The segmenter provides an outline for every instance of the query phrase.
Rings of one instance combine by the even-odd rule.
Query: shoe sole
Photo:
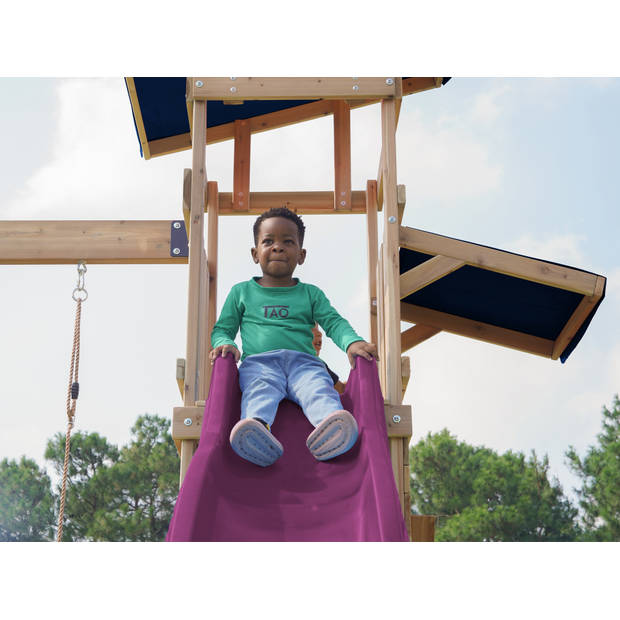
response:
[[[263,467],[271,465],[283,455],[283,446],[261,423],[253,419],[246,419],[238,422],[233,428],[230,435],[230,443],[235,453],[244,459]]]
[[[315,458],[320,461],[331,459],[344,453],[350,449],[356,442],[358,435],[358,428],[357,423],[352,415],[343,409],[330,415],[321,423],[315,429],[308,437],[306,444],[308,448]]]

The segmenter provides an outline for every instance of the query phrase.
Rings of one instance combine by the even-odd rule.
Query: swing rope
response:
[[[68,469],[70,450],[70,437],[73,426],[79,389],[78,375],[79,371],[81,304],[87,299],[88,294],[84,287],[84,275],[87,270],[85,263],[81,262],[78,265],[78,283],[71,296],[76,302],[76,311],[73,342],[70,369],[69,384],[66,403],[68,422],[65,441],[65,449],[61,493],[57,533],[57,542],[61,542],[62,538]]]

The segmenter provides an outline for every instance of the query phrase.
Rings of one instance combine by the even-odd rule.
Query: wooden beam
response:
[[[384,77],[343,78],[337,77],[241,77],[233,78],[211,77],[187,77],[187,97],[188,101],[205,100],[266,100],[279,99],[283,100],[332,99],[377,99],[397,96],[397,83],[402,82],[400,78]]]
[[[150,157],[155,157],[191,149],[191,135],[190,131],[185,133],[163,138],[153,140],[148,143],[149,147]],[[233,137],[232,134],[229,139]]]
[[[599,276],[596,281],[594,294],[583,298],[565,325],[554,344],[551,357],[555,360],[558,359],[589,315],[594,309],[596,305],[601,298],[605,287],[606,278]]]
[[[182,400],[184,396],[184,390],[185,368],[185,358],[177,358],[176,363],[176,379],[177,383],[180,393]]]
[[[250,207],[248,212],[234,211],[232,203],[232,192],[219,192],[219,215],[258,215],[272,207],[284,206],[299,214],[334,214],[334,191],[302,191],[300,192],[250,192]],[[339,211],[338,213],[345,213],[362,214],[366,213],[366,191],[351,191],[351,209]]]
[[[401,333],[401,352],[403,353],[436,335],[442,331],[441,329],[427,325],[417,324]]]
[[[250,169],[251,139],[250,126],[248,120],[236,120],[234,123],[235,130],[234,147],[234,163],[232,209],[247,214],[250,206]]]
[[[193,135],[191,193],[191,206],[189,240],[188,316],[187,325],[185,389],[185,406],[192,405],[198,398],[199,384],[200,380],[199,371],[199,346],[201,339],[205,337],[204,328],[201,330],[201,282],[203,267],[204,234],[203,224],[205,205],[206,167],[206,151],[205,144],[206,122],[206,102],[200,101],[194,103],[193,112]]]
[[[350,108],[346,101],[334,101],[334,156],[335,186],[334,209],[338,211],[350,209],[351,203],[351,141],[350,118]]]
[[[403,299],[458,269],[466,263],[461,260],[439,255],[432,258],[400,275],[399,279],[400,287],[400,299]]]
[[[398,214],[398,218],[399,226],[402,225],[403,215],[404,217],[404,211],[406,204],[406,186],[403,184],[399,184],[397,187],[397,194]]]
[[[136,127],[144,159],[147,160],[152,157],[145,129],[142,115],[134,79],[132,76],[125,79],[131,103]]]
[[[378,253],[378,229],[376,195],[376,180],[367,180],[366,197],[367,248],[369,284],[369,325],[371,342],[379,346],[377,327],[377,275]]]
[[[187,257],[171,256],[171,231],[172,221],[120,221],[110,220],[60,221],[0,221],[0,264],[73,264],[83,260],[90,264],[144,264],[187,263]]]
[[[218,186],[217,182],[207,182],[207,260],[209,276],[209,297],[207,327],[207,331],[206,338],[209,352],[211,349],[211,334],[217,318],[217,284],[218,262],[218,235],[219,213],[219,199]],[[208,363],[205,379],[207,394],[212,372],[212,366]]]
[[[435,538],[435,531],[436,517],[427,515],[410,515],[411,533],[411,542],[434,542]]]
[[[553,350],[553,341],[511,330],[429,309],[401,302],[401,317],[403,321],[414,323],[421,323],[447,332],[522,351],[550,358]]]
[[[385,198],[383,244],[384,306],[385,310],[384,319],[386,357],[386,390],[385,399],[392,404],[399,404],[402,394],[400,364],[400,334],[399,235],[397,199],[396,145],[395,141],[396,121],[396,103],[394,99],[382,101],[381,115],[382,123],[382,147],[385,154]]]
[[[402,387],[402,394],[403,399],[411,376],[411,366],[409,357],[401,357],[401,365]]]
[[[190,231],[190,220],[191,198],[191,176],[192,172],[191,169],[184,169],[183,174],[183,193],[182,208],[183,218],[185,222],[186,231]]]
[[[589,296],[594,295],[597,276],[583,271],[483,246],[446,237],[407,227],[400,227],[400,245],[409,249],[433,255],[442,255],[462,260],[469,265],[574,292]]]
[[[379,163],[379,166],[377,176],[377,198],[378,210],[381,211],[383,206],[383,190],[385,166],[384,148],[382,146]],[[398,99],[396,101],[396,110],[395,127],[397,127],[402,103],[402,100]]]

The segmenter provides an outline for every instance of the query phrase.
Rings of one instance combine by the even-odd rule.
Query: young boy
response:
[[[233,450],[241,457],[261,466],[269,466],[283,454],[283,446],[270,432],[280,400],[286,398],[298,403],[315,429],[307,438],[307,447],[316,459],[323,461],[333,458],[349,450],[357,439],[358,429],[354,417],[344,409],[325,365],[317,356],[313,347],[312,327],[317,322],[339,347],[346,352],[353,368],[355,356],[378,359],[376,345],[365,342],[336,311],[319,288],[292,277],[295,268],[306,260],[306,251],[303,247],[305,225],[294,212],[283,207],[269,210],[256,219],[253,230],[255,247],[250,250],[254,262],[260,265],[263,275],[233,286],[222,308],[221,314],[212,331],[210,359],[212,364],[218,356],[233,353],[236,362],[241,357],[239,376],[242,394],[241,419],[231,430],[230,441]],[[234,339],[240,328],[243,354],[235,347]]]

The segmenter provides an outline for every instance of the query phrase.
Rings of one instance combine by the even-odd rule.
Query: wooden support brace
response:
[[[208,301],[207,332],[206,337],[207,351],[211,351],[211,334],[217,318],[217,283],[218,261],[218,235],[219,213],[219,199],[218,186],[217,182],[207,182],[207,251],[208,285],[209,294]],[[205,389],[207,394],[212,372],[212,365],[208,363],[205,378]]]
[[[179,390],[182,398],[184,397],[184,391],[185,369],[185,359],[181,358],[176,359],[176,379]]]
[[[307,214],[335,214],[334,205],[335,195],[334,191],[311,191],[285,192],[250,192],[250,203],[248,211],[235,210],[233,206],[233,194],[229,192],[219,192],[219,215],[259,215],[270,208],[276,206],[284,206],[300,215]],[[351,199],[349,208],[340,210],[336,213],[343,213],[362,214],[366,213],[366,192],[362,190],[351,191]]]
[[[403,399],[411,376],[411,363],[409,357],[401,357],[401,365],[402,387],[402,394]]]
[[[184,169],[183,174],[183,193],[182,208],[183,218],[185,222],[186,231],[189,233],[190,229],[190,221],[191,199],[191,177],[192,173],[191,169]]]
[[[400,287],[400,299],[403,299],[415,292],[456,270],[465,264],[462,260],[452,258],[443,256],[436,256],[432,258],[400,275],[399,279]]]
[[[401,352],[407,351],[428,339],[441,332],[442,330],[438,328],[421,324],[417,324],[401,333]]]
[[[351,209],[351,144],[350,121],[350,108],[346,101],[334,101],[334,159],[335,181],[334,209],[337,211]]]
[[[603,294],[606,279],[600,275],[596,281],[594,294],[583,298],[567,322],[554,343],[551,357],[556,361],[568,345],[590,313],[593,311]]]
[[[399,226],[402,225],[403,215],[404,217],[404,211],[406,204],[406,186],[403,184],[399,184],[397,187],[397,196],[398,214],[398,218]]]
[[[250,124],[248,120],[236,120],[234,123],[235,132],[234,145],[234,167],[233,190],[233,198],[232,207],[234,211],[248,213],[250,206],[250,169],[251,141]]]
[[[377,318],[377,276],[378,254],[378,229],[376,195],[376,180],[367,180],[366,197],[367,246],[369,285],[369,311],[370,333],[371,342],[378,345]]]
[[[460,260],[469,265],[496,272],[590,296],[594,295],[598,276],[579,270],[483,246],[478,245],[407,227],[400,227],[400,245],[416,251],[433,255],[442,255]]]
[[[483,341],[550,358],[553,350],[554,342],[546,339],[472,320],[406,303],[401,302],[401,320],[413,323],[421,323],[451,333]]]

